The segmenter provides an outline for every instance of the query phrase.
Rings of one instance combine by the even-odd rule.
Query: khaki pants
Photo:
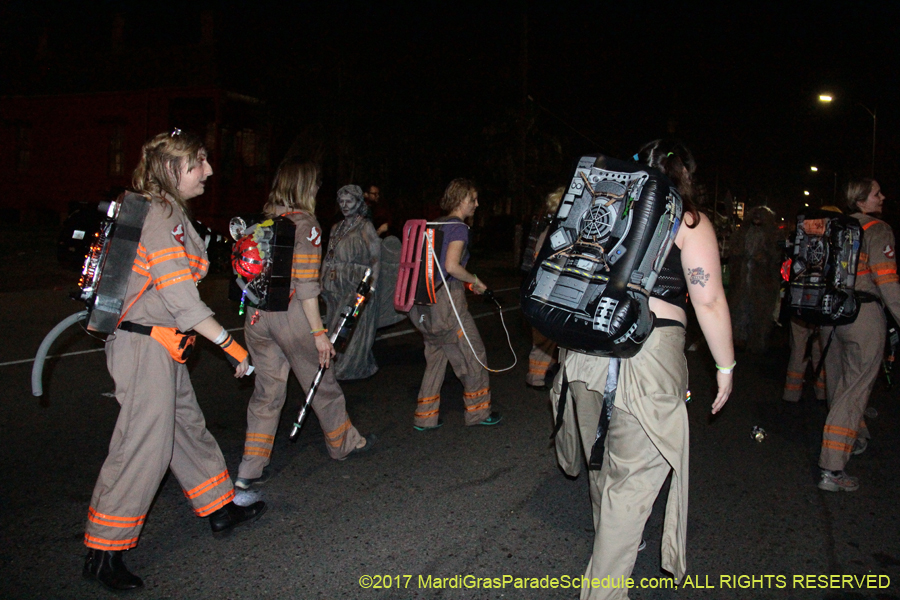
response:
[[[300,301],[292,300],[286,312],[260,312],[259,321],[251,326],[249,312],[245,324],[245,340],[255,368],[255,388],[248,405],[248,424],[243,457],[239,470],[239,478],[253,479],[260,476],[264,467],[269,464],[280,415],[286,398],[288,378],[292,369],[305,394],[308,390],[319,367],[315,342]],[[330,368],[325,371],[312,405],[324,433],[328,454],[335,459],[345,458],[359,443],[361,436],[351,422],[346,409],[345,397]]]
[[[789,360],[783,394],[783,400],[791,402],[797,402],[801,399],[807,364],[811,362],[813,370],[817,368],[820,361],[823,347],[816,332],[816,327],[793,317],[790,322],[790,344],[791,352]],[[815,394],[817,399],[822,400],[826,399],[826,367],[824,365],[815,382]],[[809,360],[806,355],[806,347],[812,337]]]
[[[835,328],[821,327],[821,340],[824,347],[833,329],[835,333],[826,358],[829,411],[824,428],[819,463],[820,468],[837,471],[843,470],[848,461],[857,437],[869,438],[863,415],[883,360],[886,329],[886,322],[882,308],[876,302],[862,303],[859,315],[853,323]]]
[[[621,362],[617,392],[607,437],[602,469],[589,472],[595,531],[593,551],[585,573],[588,578],[628,578],[632,573],[643,531],[656,497],[669,473],[673,473],[666,509],[662,546],[662,567],[680,580],[686,572],[686,537],[688,494],[688,422],[684,399],[687,386],[687,365],[683,354],[685,329],[679,327],[656,328],[636,356]],[[608,359],[565,351],[561,357],[569,383],[570,400],[574,401],[574,415],[567,410],[563,428],[556,437],[565,458],[560,463],[569,475],[577,473],[571,454],[573,435],[577,430],[585,456],[590,456],[601,411]],[[582,587],[581,599],[628,598],[627,590]],[[560,374],[554,383],[551,401],[557,406],[562,378]]]
[[[554,356],[557,344],[542,334],[537,329],[532,329],[533,345],[529,357],[528,371],[526,377],[526,384],[534,386],[541,386],[545,385],[545,381],[548,370],[557,362]]]
[[[445,286],[438,290],[436,304],[429,306],[414,306],[409,313],[415,327],[424,335],[426,368],[419,392],[414,424],[421,427],[432,427],[437,425],[439,416],[440,394],[448,361],[464,387],[465,425],[475,425],[486,419],[491,413],[491,396],[488,371],[476,360],[476,355],[486,365],[486,354],[482,340],[467,307],[463,284],[455,280],[449,283],[450,294]],[[471,350],[449,301],[451,294],[463,327],[476,354]]]
[[[115,338],[107,343],[107,365],[116,386],[116,398],[121,406],[107,456],[93,492],[85,535],[85,543],[88,547],[103,550],[126,550],[136,546],[150,505],[167,470],[171,468],[197,516],[205,517],[233,500],[234,492],[221,451],[206,426],[192,387],[186,365],[175,362],[160,343],[148,336],[118,330]]]

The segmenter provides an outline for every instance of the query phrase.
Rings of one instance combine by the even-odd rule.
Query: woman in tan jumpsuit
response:
[[[296,224],[291,285],[292,295],[286,312],[249,311],[245,323],[245,339],[256,370],[255,388],[248,407],[248,423],[243,456],[235,486],[242,490],[264,483],[268,475],[263,469],[269,464],[279,419],[286,397],[288,378],[292,369],[305,393],[320,366],[330,367],[336,353],[324,327],[319,310],[321,246],[321,227],[314,215],[316,194],[320,185],[318,168],[310,163],[287,162],[280,166],[263,213],[270,217],[284,217]],[[353,454],[369,451],[376,440],[374,435],[363,437],[352,424],[346,410],[345,398],[332,369],[327,369],[312,404],[324,434],[328,453],[333,459],[342,460]]]
[[[484,344],[466,304],[465,291],[466,284],[476,294],[483,294],[488,288],[477,276],[467,270],[469,231],[465,221],[472,218],[478,206],[478,192],[473,182],[461,177],[452,181],[445,190],[439,206],[449,214],[439,219],[444,238],[442,249],[436,249],[441,270],[448,283],[436,291],[436,304],[427,306],[414,305],[409,314],[414,325],[423,335],[425,348],[426,368],[419,391],[414,419],[414,429],[418,431],[434,430],[444,425],[440,416],[440,393],[448,362],[463,385],[464,421],[466,426],[494,426],[502,421],[501,413],[491,410],[491,393]],[[442,282],[441,273],[435,273],[435,282]]]
[[[859,486],[858,478],[846,475],[844,469],[851,455],[863,453],[868,443],[869,434],[863,416],[883,359],[886,330],[886,322],[881,303],[897,319],[900,315],[900,291],[895,254],[895,242],[892,228],[879,218],[885,198],[877,181],[867,178],[850,181],[846,189],[847,209],[861,224],[863,231],[855,285],[856,292],[861,292],[862,303],[858,317],[853,323],[836,327],[822,327],[820,333],[823,346],[833,336],[826,358],[826,380],[829,403],[829,411],[824,428],[819,461],[820,472],[819,489],[827,491],[855,491]]]
[[[184,360],[164,345],[167,339],[180,340],[184,332],[195,332],[221,346],[235,366],[235,377],[243,377],[250,367],[246,351],[225,331],[199,296],[196,285],[209,269],[204,241],[195,231],[187,214],[187,201],[204,193],[205,180],[212,175],[205,148],[197,137],[177,129],[170,133],[161,133],[143,145],[141,160],[133,176],[133,187],[151,202],[140,236],[138,251],[131,272],[119,328],[106,344],[107,363],[121,408],[109,449],[92,496],[84,540],[89,549],[82,575],[117,591],[143,587],[142,580],[127,570],[121,554],[137,545],[147,513],[166,471],[171,469],[198,517],[209,517],[213,533],[223,533],[237,525],[259,517],[266,510],[263,501],[245,507],[233,504],[234,491],[221,451],[205,425]]]

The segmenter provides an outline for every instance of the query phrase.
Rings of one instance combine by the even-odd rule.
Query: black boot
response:
[[[213,534],[224,534],[240,524],[255,520],[261,516],[266,510],[266,504],[262,501],[258,501],[248,506],[241,506],[231,502],[210,515],[209,520]]]
[[[123,560],[123,551],[106,551],[95,549],[89,549],[83,571],[83,577],[89,579],[95,579],[109,589],[115,591],[125,591],[144,587],[140,578],[128,571]]]

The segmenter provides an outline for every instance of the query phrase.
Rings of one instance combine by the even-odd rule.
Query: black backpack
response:
[[[658,170],[639,163],[622,161],[599,155],[587,155],[580,159],[522,291],[521,301],[524,314],[533,327],[562,347],[589,354],[627,358],[635,355],[652,330],[654,318],[648,304],[650,294],[673,243],[682,218],[682,199],[669,179]]]
[[[825,325],[840,325],[852,323],[859,313],[860,301],[854,289],[863,231],[859,221],[854,218],[830,211],[812,209],[797,217],[797,226],[791,258],[789,280],[790,314],[812,324]]]

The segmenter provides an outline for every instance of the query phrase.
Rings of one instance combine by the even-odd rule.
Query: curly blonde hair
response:
[[[556,189],[545,197],[544,211],[546,215],[555,215],[557,211],[562,198],[565,193],[566,189],[564,186],[560,186]]]
[[[133,174],[132,183],[134,191],[163,203],[167,195],[186,212],[188,212],[187,200],[181,197],[178,191],[182,169],[186,164],[188,172],[206,158],[207,152],[200,138],[194,134],[176,129],[171,132],[160,133],[145,143],[142,148],[140,160]]]

